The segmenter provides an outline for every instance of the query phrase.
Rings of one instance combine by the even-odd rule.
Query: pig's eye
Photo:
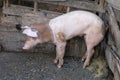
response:
[[[33,41],[34,40],[38,39],[36,37],[32,37]]]
[[[29,41],[34,40],[33,37],[27,37],[28,42]]]
[[[32,28],[30,29],[34,32],[36,32],[38,31],[34,28]]]

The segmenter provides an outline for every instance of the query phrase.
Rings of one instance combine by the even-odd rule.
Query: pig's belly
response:
[[[61,31],[65,36],[66,40],[70,39],[77,36],[82,36],[84,34],[85,28],[84,29],[73,27],[72,29],[68,28]]]
[[[87,35],[91,35],[92,36],[102,34],[102,26],[92,26],[87,25],[83,26],[75,26],[72,28],[66,27],[65,29],[65,26],[63,30],[60,31],[63,33],[64,33],[66,41],[67,40],[77,36],[82,37],[80,36]]]
[[[70,23],[69,21],[66,21],[66,23],[59,23],[59,25],[57,25],[57,24],[51,27],[55,34],[59,33],[60,32],[64,34],[66,39],[67,40],[73,38],[73,37],[83,35],[85,30],[89,28],[90,27],[89,24],[83,21],[78,23],[74,21],[75,22]],[[82,23],[84,24],[81,24]]]

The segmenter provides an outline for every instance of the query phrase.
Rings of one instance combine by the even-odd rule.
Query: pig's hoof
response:
[[[82,58],[82,62],[84,62],[86,60],[86,56],[85,54]]]
[[[85,69],[87,66],[88,65],[83,65],[83,69]]]
[[[85,60],[85,58],[82,58],[81,61],[84,62]]]
[[[54,62],[54,64],[57,64],[58,60],[55,59]]]
[[[89,62],[85,62],[83,66],[84,70],[88,65],[89,67]]]
[[[58,68],[61,68],[61,65],[57,65]]]
[[[87,59],[86,58],[84,55],[82,58],[82,62],[83,62]]]

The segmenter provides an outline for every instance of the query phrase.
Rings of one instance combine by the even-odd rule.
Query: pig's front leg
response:
[[[63,58],[65,53],[66,42],[59,42],[56,44],[56,57],[54,61],[55,64],[57,64],[57,66],[58,68],[61,68],[61,66],[63,65],[64,62]],[[58,63],[58,64],[57,63]]]

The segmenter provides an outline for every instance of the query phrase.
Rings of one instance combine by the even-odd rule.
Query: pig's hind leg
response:
[[[85,35],[85,40],[87,48],[87,50],[85,56],[82,58],[86,60],[85,61],[83,67],[83,68],[87,68],[85,67],[88,66],[90,63],[90,61],[94,53],[94,47],[99,44],[102,39],[103,39],[103,35],[101,34],[94,34],[96,35],[92,34],[91,35],[89,34],[87,35]]]

